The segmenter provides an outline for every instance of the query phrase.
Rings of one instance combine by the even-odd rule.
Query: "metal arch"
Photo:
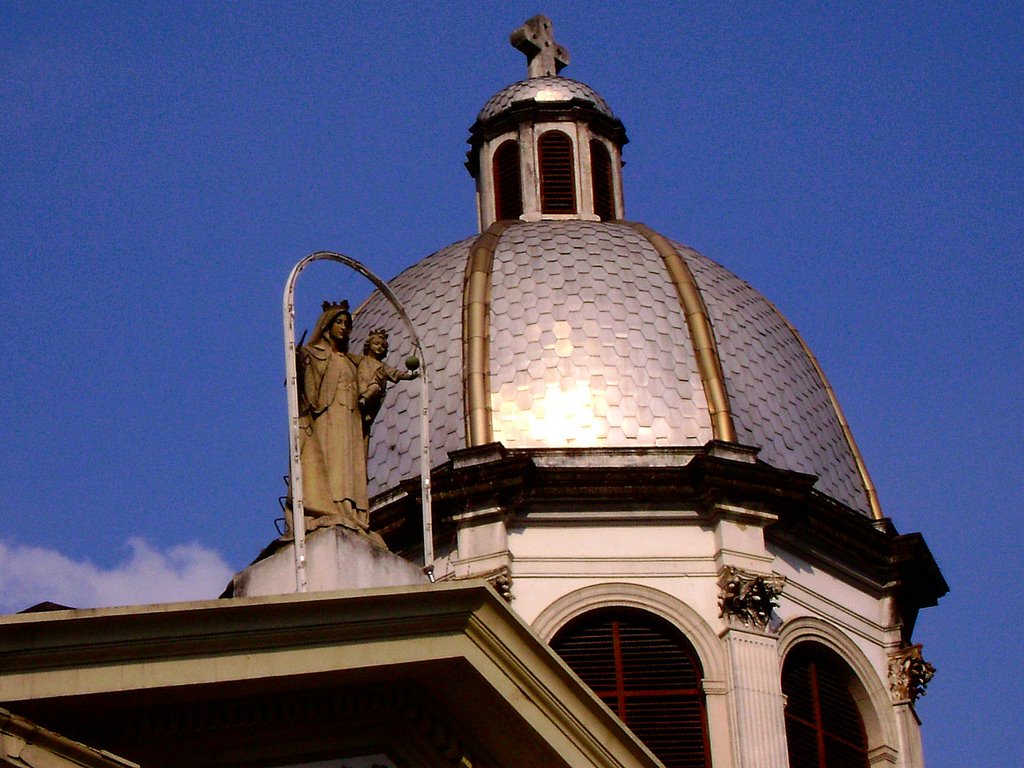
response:
[[[299,416],[294,314],[294,291],[297,278],[307,266],[315,261],[326,260],[343,264],[367,278],[388,300],[398,313],[413,341],[417,356],[420,361],[421,403],[420,424],[424,571],[433,582],[433,540],[430,472],[429,387],[428,372],[421,342],[404,308],[386,283],[364,265],[352,258],[330,251],[318,251],[303,258],[294,266],[286,282],[283,298],[283,319],[285,346],[286,384],[289,420],[289,449],[292,504],[292,527],[295,547],[296,592],[307,592],[303,483],[299,437]]]

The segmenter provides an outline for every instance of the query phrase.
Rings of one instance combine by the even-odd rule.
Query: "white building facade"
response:
[[[621,172],[625,130],[604,99],[589,86],[558,75],[569,56],[551,37],[550,21],[538,16],[513,35],[513,43],[528,55],[531,76],[488,99],[471,129],[467,167],[476,181],[480,234],[433,254],[391,282],[424,339],[433,384],[431,451],[450,460],[433,473],[438,579],[489,578],[540,637],[557,648],[583,642],[568,663],[667,765],[731,767],[923,765],[914,701],[932,673],[911,638],[917,612],[946,592],[945,583],[920,535],[900,535],[881,511],[868,473],[831,387],[797,330],[756,290],[712,260],[626,217]],[[413,390],[396,391],[371,449],[370,474],[377,496],[372,520],[395,550],[415,560],[417,405]],[[697,686],[654,679],[641,656],[660,634],[672,634],[692,657]],[[392,326],[401,348],[401,330],[378,297],[364,304],[355,327]],[[637,632],[636,649],[622,645],[622,632]]]
[[[470,130],[467,167],[476,184],[480,232],[426,257],[389,283],[421,337],[429,380],[433,558],[425,563],[418,387],[394,387],[372,430],[368,460],[373,538],[336,526],[312,527],[307,536],[309,594],[297,595],[291,540],[283,536],[234,580],[219,602],[0,616],[0,707],[8,709],[0,765],[20,765],[39,748],[79,765],[511,768],[515,766],[718,768],[921,768],[923,761],[915,702],[933,673],[912,636],[918,612],[946,594],[946,584],[920,534],[900,534],[882,510],[848,424],[821,369],[799,334],[768,299],[720,264],[627,216],[621,168],[626,129],[596,90],[558,74],[570,59],[543,16],[533,18],[511,36],[529,60],[528,77],[489,98]],[[385,328],[396,351],[412,342],[391,303],[376,293],[354,315],[354,340]]]

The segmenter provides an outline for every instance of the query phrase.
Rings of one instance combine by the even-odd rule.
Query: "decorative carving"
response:
[[[721,617],[733,617],[742,622],[744,626],[752,625],[761,630],[768,629],[779,597],[783,589],[785,578],[780,576],[756,574],[731,566],[726,566],[721,573],[718,584],[720,588],[719,603]]]
[[[894,701],[899,702],[909,701],[913,703],[921,696],[925,694],[927,686],[935,674],[935,668],[922,657],[922,644],[916,644],[893,652],[889,657],[888,671],[891,693]]]
[[[509,566],[502,566],[501,568],[485,576],[487,580],[499,594],[503,598],[510,603],[514,600],[511,592],[513,580]]]
[[[371,333],[362,356],[348,351],[352,325],[348,302],[326,302],[308,342],[297,351],[297,367],[300,396],[300,447],[305,509],[313,524],[338,524],[365,534],[368,530],[367,461],[368,431],[382,404],[388,383],[418,376],[416,372],[402,373],[381,362],[387,351],[387,333],[379,329]],[[409,358],[409,368],[418,367],[419,362]]]

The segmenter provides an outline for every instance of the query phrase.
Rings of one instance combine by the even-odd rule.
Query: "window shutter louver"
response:
[[[575,179],[574,160],[572,141],[567,134],[557,130],[552,130],[541,135],[538,141],[538,148],[540,167],[540,188],[542,213],[554,213],[571,214],[576,213]]]
[[[519,154],[519,146],[514,140],[508,140],[503,143],[494,154],[493,163],[493,171],[495,194],[495,211],[497,220],[516,219],[522,215],[523,211]]]
[[[868,768],[867,743],[863,722],[848,683],[851,674],[840,659],[827,650],[808,643],[796,647],[788,656],[783,668],[782,687],[787,699],[785,715],[790,768]]]
[[[702,674],[696,655],[686,638],[667,622],[647,612],[631,609],[609,609],[586,614],[563,628],[552,641],[552,646],[580,678],[601,698],[668,768],[710,768],[704,698],[700,686]]]
[[[615,212],[611,158],[605,145],[597,140],[592,140],[590,144],[594,213],[603,221],[615,219]]]

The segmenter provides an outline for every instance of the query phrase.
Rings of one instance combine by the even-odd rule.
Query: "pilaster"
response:
[[[478,577],[487,579],[509,600],[511,596],[511,567],[512,557],[508,547],[507,514],[505,507],[491,505],[472,509],[452,517],[457,526],[457,552],[452,561],[456,578]]]
[[[577,188],[579,192],[577,203],[577,217],[582,220],[601,221],[594,211],[593,190],[592,165],[590,150],[590,142],[592,135],[588,126],[582,123],[577,123],[574,139],[576,154],[575,172],[577,177]]]
[[[899,768],[924,768],[923,750],[921,741],[919,721],[911,703],[908,700],[894,704],[894,710],[899,736],[899,749],[898,762]],[[870,766],[887,766],[887,762],[879,761],[872,761]]]
[[[716,518],[715,534],[716,544],[715,558],[716,566],[719,571],[727,567],[735,567],[746,570],[759,571],[769,570],[775,558],[768,552],[765,542],[764,528],[778,520],[776,515],[769,513],[738,506],[717,503],[711,512]]]
[[[734,768],[736,764],[733,749],[734,745],[731,737],[729,697],[729,685],[721,681],[712,681],[705,679],[702,685],[707,713],[709,738],[712,758],[713,768]]]
[[[777,518],[773,515],[744,508],[719,505],[714,510],[717,515],[715,559],[719,568],[719,603],[725,626],[722,637],[727,653],[731,699],[732,751],[736,768],[777,768],[788,764],[784,711],[785,701],[781,686],[781,663],[776,639],[777,620],[773,612],[785,582],[785,578],[765,572],[773,561],[765,546],[763,527]]]
[[[935,672],[934,667],[923,658],[921,644],[904,647],[890,653],[888,668],[890,694],[893,700],[893,707],[897,723],[899,738],[899,767],[904,768],[922,768],[924,764],[923,751],[920,734],[920,723],[913,704],[924,693]],[[877,765],[885,765],[881,761]]]
[[[731,720],[733,728],[732,751],[735,757],[734,763],[737,768],[777,768],[788,765],[784,711],[785,700],[781,688],[781,667],[775,638],[759,630],[731,626],[722,636],[727,649],[732,704]]]
[[[540,220],[539,179],[536,171],[537,165],[536,136],[534,127],[531,123],[523,122],[518,125],[518,142],[520,150],[520,168],[523,211],[522,219],[529,221]]]

